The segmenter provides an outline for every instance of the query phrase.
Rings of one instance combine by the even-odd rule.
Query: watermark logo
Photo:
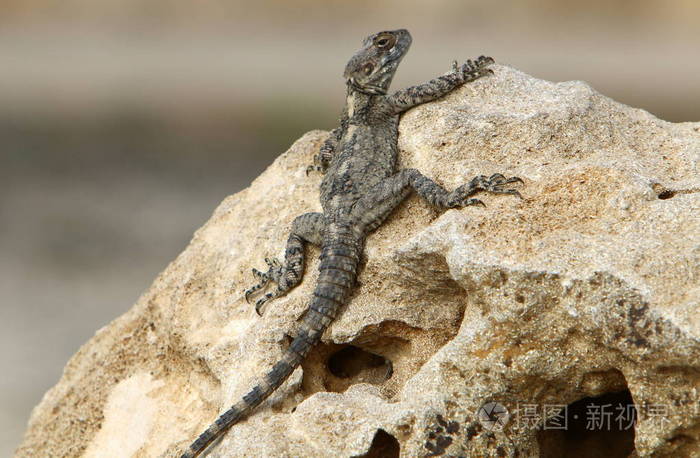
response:
[[[510,415],[506,407],[499,403],[495,402],[488,402],[481,406],[477,413],[478,420],[485,429],[491,431],[502,431],[510,419]]]

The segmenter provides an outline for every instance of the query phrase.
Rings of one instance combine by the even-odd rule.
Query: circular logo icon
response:
[[[477,417],[482,426],[487,430],[492,431],[502,431],[511,416],[508,411],[502,404],[495,402],[487,402],[478,409]]]

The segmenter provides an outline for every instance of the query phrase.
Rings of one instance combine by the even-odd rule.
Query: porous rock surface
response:
[[[303,366],[248,419],[232,428],[209,456],[357,457],[362,456],[561,456],[563,450],[602,450],[598,456],[699,456],[700,444],[700,123],[673,124],[608,99],[581,82],[552,83],[533,78],[508,67],[495,65],[495,75],[470,83],[442,100],[415,108],[403,116],[400,129],[401,167],[415,167],[451,190],[477,174],[503,173],[523,178],[522,197],[482,195],[487,206],[440,212],[413,195],[369,238],[356,295]],[[261,319],[241,296],[254,281],[250,268],[264,268],[263,257],[281,255],[291,220],[300,213],[320,210],[317,190],[321,177],[304,171],[328,133],[316,131],[302,137],[245,190],[225,200],[180,256],[172,262],[130,311],[96,333],[67,364],[63,377],[35,409],[17,456],[174,456],[254,383],[279,357],[309,300],[316,276],[318,248],[311,248],[304,282],[287,296],[271,302]],[[638,415],[636,427],[600,435],[581,426],[577,431],[546,430],[546,417],[579,400],[629,391]],[[509,416],[502,430],[478,418],[478,408],[491,400],[507,408]]]

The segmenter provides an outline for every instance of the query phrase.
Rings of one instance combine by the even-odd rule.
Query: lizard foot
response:
[[[314,165],[310,165],[306,168],[305,173],[307,176],[312,172],[322,172],[323,170],[324,169],[320,166]]]
[[[483,175],[473,178],[469,185],[474,192],[484,191],[496,194],[508,194],[515,195],[522,199],[521,195],[517,190],[510,188],[505,188],[506,185],[514,183],[523,183],[523,180],[518,177],[506,177],[500,173],[496,173],[487,178]]]
[[[468,59],[465,63],[460,66],[456,60],[452,62],[452,71],[457,74],[466,82],[472,81],[488,74],[493,74],[493,70],[486,67],[494,63],[494,59],[486,56],[480,56],[475,60]]]
[[[245,291],[244,295],[246,302],[250,303],[250,299],[252,295],[266,287],[270,281],[277,282],[279,281],[283,274],[283,266],[276,258],[265,258],[268,268],[268,272],[262,272],[254,268],[252,270],[254,276],[258,279],[258,283]],[[276,293],[266,293],[263,297],[256,301],[255,308],[258,315],[261,315],[261,307],[268,301],[276,296]]]
[[[315,155],[313,159],[313,165],[308,166],[306,169],[306,175],[308,176],[310,172],[320,172],[324,175],[327,170],[332,154],[332,149],[324,144],[321,148],[319,154]]]
[[[516,183],[524,184],[523,180],[518,177],[506,177],[499,173],[495,173],[487,179],[484,187],[484,191],[499,194],[508,194],[515,195],[522,199],[521,194],[517,190],[510,188],[505,188],[506,185]]]
[[[451,197],[448,202],[448,205],[453,208],[462,207],[472,205],[480,205],[485,206],[483,202],[478,199],[470,197],[479,192],[487,192],[497,194],[509,194],[522,198],[521,194],[515,189],[505,187],[513,183],[523,183],[523,180],[518,177],[506,177],[499,172],[488,177],[481,175],[475,177],[467,184],[461,186],[453,191]]]

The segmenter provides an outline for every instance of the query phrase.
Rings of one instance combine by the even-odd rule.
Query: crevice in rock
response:
[[[378,386],[384,389],[392,377],[394,369],[390,354],[384,353],[383,348],[406,343],[398,339],[380,338],[381,346],[378,341],[348,344],[319,344],[302,364],[304,371],[303,389],[308,394],[320,391],[336,392],[342,393],[352,385],[360,383],[366,383]],[[391,393],[385,393],[388,397]]]
[[[583,458],[603,456],[613,458],[627,458],[635,451],[634,439],[635,435],[634,427],[637,417],[636,409],[629,389],[623,391],[609,392],[597,397],[585,397],[566,406],[556,421],[551,418],[537,434],[541,457],[546,458],[564,457],[571,458]]]
[[[679,194],[691,194],[700,192],[700,188],[680,189],[670,189],[658,183],[651,184],[653,190],[659,199],[664,200],[669,199]]]
[[[439,332],[412,327],[400,321],[388,320],[380,323],[364,326],[352,341],[341,344],[320,342],[301,364],[305,374],[302,385],[305,396],[321,391],[332,392],[343,392],[351,386],[360,383],[367,383],[378,387],[382,396],[389,401],[394,400],[405,384],[440,347],[448,342],[451,336],[447,331]]]
[[[651,186],[652,190],[657,194],[657,198],[663,200],[672,198],[675,194],[675,191],[672,190],[659,183],[653,183]]]
[[[384,429],[379,429],[375,434],[371,445],[366,454],[356,456],[355,458],[398,458],[400,455],[400,443],[394,436],[388,433]]]
[[[326,365],[330,373],[337,378],[346,379],[366,378],[368,376],[373,379],[381,379],[380,383],[390,378],[393,371],[391,361],[379,355],[366,351],[361,348],[351,345],[348,346],[332,354],[328,359]],[[377,371],[378,368],[382,370]]]
[[[422,253],[403,253],[394,259],[397,270],[390,280],[394,284],[398,286],[397,293],[404,294],[409,290],[413,301],[425,298],[434,303],[441,300],[453,305],[466,295],[462,286],[453,278],[444,255],[437,253]]]
[[[668,439],[668,444],[669,444],[673,454],[673,456],[694,456],[697,452],[697,442],[695,438],[697,434],[695,436],[682,433],[680,433]]]

